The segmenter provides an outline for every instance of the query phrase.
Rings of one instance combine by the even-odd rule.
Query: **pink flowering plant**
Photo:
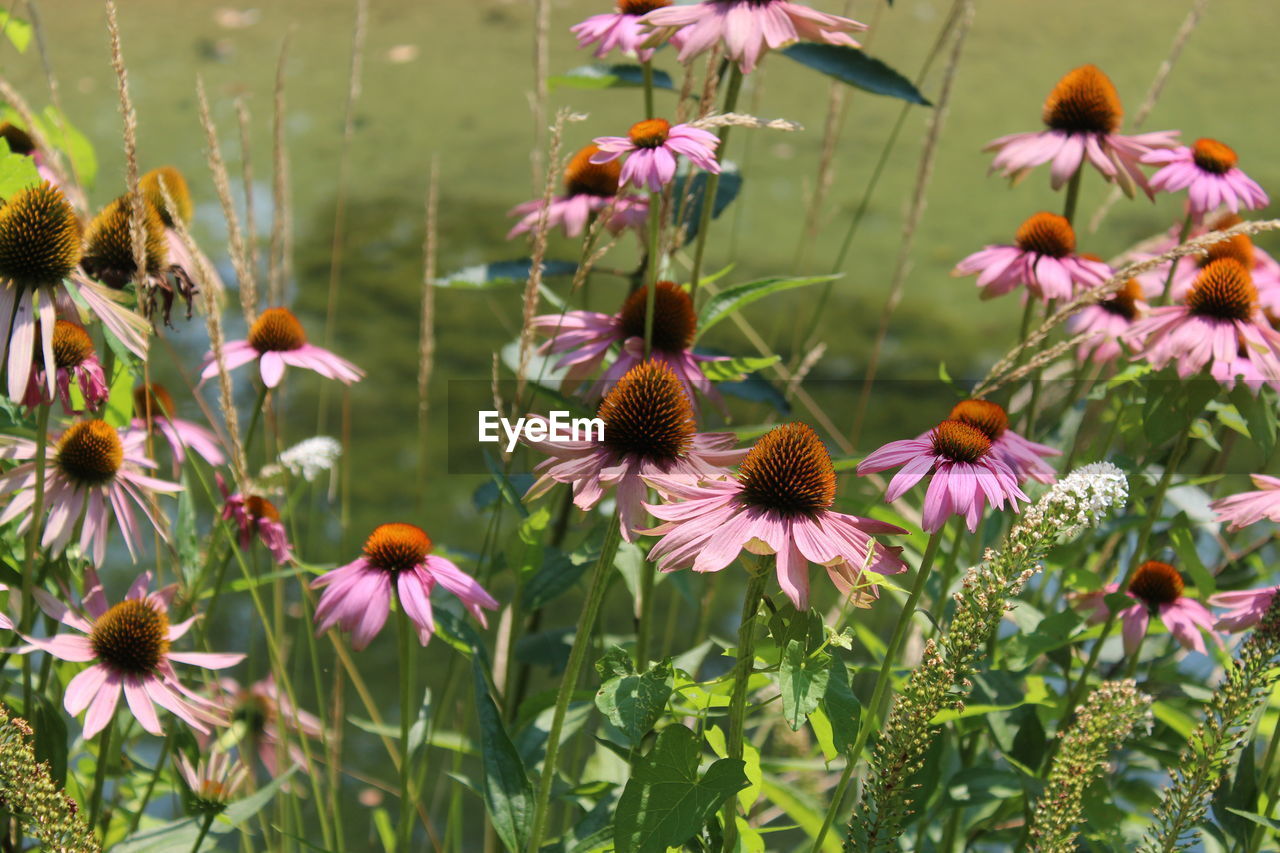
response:
[[[1277,172],[1266,110],[1274,53],[1256,10],[1192,10],[1171,48],[1155,44],[1178,24],[1160,4],[1111,4],[1109,41],[1071,4],[991,12],[971,0],[854,6],[826,0],[604,0],[376,5],[361,0],[335,25],[327,5],[281,0],[267,11],[106,3],[108,62],[83,46],[92,19],[18,4],[0,16],[7,52],[0,115],[0,813],[4,850],[688,852],[1272,851],[1280,818],[1280,469],[1280,221],[1265,218]],[[171,50],[176,32],[209,46],[217,74]],[[1201,28],[1230,24],[1233,55],[1218,57]],[[318,52],[326,25],[339,27],[350,56]],[[283,23],[298,36],[265,58]],[[340,92],[321,67],[349,72]]]

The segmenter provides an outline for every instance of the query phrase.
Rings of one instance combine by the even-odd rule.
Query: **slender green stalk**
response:
[[[708,174],[695,244],[693,263],[690,278],[691,298],[696,298],[699,283],[706,240],[714,207],[714,203],[718,190],[719,174]],[[723,112],[730,113],[735,109],[741,89],[743,78],[742,72],[736,63],[730,63],[731,71],[724,102]],[[731,127],[727,125],[719,129],[718,159],[723,162]]]
[[[744,752],[744,731],[746,702],[750,679],[754,669],[754,654],[755,620],[764,592],[765,582],[768,574],[763,565],[757,564],[748,567],[749,574],[738,633],[738,646],[733,677],[733,688],[728,709],[727,756],[731,759],[741,760]],[[730,853],[736,848],[737,832],[736,821],[737,797],[730,797],[723,806],[723,852]]]
[[[191,850],[191,853],[198,853],[204,840],[208,834],[216,814],[211,812],[204,817],[199,833]]]
[[[139,804],[130,819],[129,827],[126,836],[131,835],[136,830],[153,794],[159,778],[167,762],[173,739],[173,731],[172,727],[165,737],[146,788]]]
[[[653,329],[656,306],[656,294],[660,263],[661,227],[661,193],[651,192],[649,196],[648,225],[648,252],[646,268],[647,289],[646,294],[646,307],[644,333],[644,358],[649,359],[652,348]]]
[[[1068,223],[1074,225],[1074,220],[1078,204],[1080,187],[1084,170],[1083,165],[1075,171],[1068,184],[1065,200],[1063,216],[1068,220]]]
[[[655,117],[654,98],[653,69],[651,60],[647,60],[641,63],[643,78],[644,109],[647,120]]]
[[[621,539],[620,520],[616,509],[607,526],[601,552],[593,571],[585,605],[578,623],[566,668],[558,692],[547,742],[542,774],[538,789],[528,852],[533,853],[541,849],[543,838],[547,830],[551,793],[554,784],[561,737],[568,707],[579,679],[608,585],[611,570]]]
[[[654,603],[654,588],[656,577],[656,568],[651,560],[645,559],[640,569],[639,614],[637,621],[635,652],[635,664],[637,671],[644,672],[647,668],[652,631]]]
[[[99,748],[96,761],[94,783],[90,801],[88,823],[91,830],[96,830],[99,815],[101,810],[102,798],[106,780],[106,771],[111,753],[112,734],[115,724],[114,712],[99,736]],[[107,834],[103,832],[104,839]]]
[[[1162,292],[1156,296],[1153,305],[1160,306],[1168,304],[1172,283],[1182,257],[1178,257],[1171,261]],[[1179,245],[1186,241],[1193,224],[1193,216],[1189,211],[1182,224],[1177,241]]]
[[[839,813],[850,780],[858,764],[873,728],[878,728],[883,715],[881,707],[887,698],[894,664],[926,582],[943,537],[943,528],[931,534],[907,600],[897,619],[869,703],[863,706],[865,714],[854,744],[846,758],[846,765],[825,815],[823,823],[810,848],[811,853],[820,853],[825,838]]]
[[[253,410],[251,414],[251,419],[246,432],[243,445],[247,454],[251,449],[253,440],[257,427],[260,422],[265,405],[266,397],[269,390],[264,384],[260,390]]]
[[[414,820],[412,788],[410,730],[414,714],[413,664],[412,660],[414,634],[409,618],[401,605],[397,613],[397,622],[399,645],[401,717],[400,724],[401,751],[400,776],[401,813],[397,836],[397,849],[402,853],[409,853],[411,848]]]
[[[23,632],[30,631],[34,617],[34,589],[36,573],[36,556],[39,552],[43,529],[45,493],[45,474],[48,446],[48,428],[51,404],[38,406],[37,412],[34,496],[27,539],[24,569],[22,576],[22,600],[21,627]],[[23,696],[23,711],[29,717],[33,716],[32,701],[31,665],[29,655],[22,655]]]

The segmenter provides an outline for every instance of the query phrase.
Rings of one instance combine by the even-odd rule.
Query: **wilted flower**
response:
[[[294,559],[279,511],[272,502],[258,495],[230,494],[220,473],[217,482],[224,499],[222,519],[232,521],[236,525],[240,547],[246,550],[251,546],[254,533],[272,554],[277,564],[286,565]]]
[[[52,340],[56,395],[67,414],[79,414],[72,404],[71,381],[75,380],[87,410],[96,410],[108,399],[110,392],[103,369],[97,358],[92,339],[82,326],[74,322],[58,319],[56,323]],[[41,405],[52,403],[53,397],[45,393],[48,388],[47,367],[41,353],[37,352],[31,366],[31,373],[22,405],[33,409]]]
[[[588,159],[592,164],[606,164],[624,155],[628,155],[622,166],[619,179],[623,186],[630,184],[639,189],[647,188],[652,192],[658,192],[673,180],[676,170],[676,155],[683,155],[694,165],[713,174],[718,174],[721,169],[714,153],[720,139],[714,134],[687,124],[672,125],[664,119],[654,118],[644,120],[633,125],[626,137],[599,137],[593,141],[600,150]]]

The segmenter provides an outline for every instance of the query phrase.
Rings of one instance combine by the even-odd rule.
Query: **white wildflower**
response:
[[[342,452],[340,441],[328,436],[317,436],[305,440],[287,449],[280,454],[279,461],[293,476],[300,476],[308,482],[314,481],[320,474],[333,468]]]

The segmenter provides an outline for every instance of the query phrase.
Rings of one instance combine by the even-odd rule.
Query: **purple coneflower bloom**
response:
[[[206,283],[219,297],[225,290],[225,286],[218,273],[216,266],[196,248],[194,256],[178,232],[176,224],[179,220],[187,226],[192,222],[194,206],[186,180],[179,170],[171,166],[163,166],[149,171],[140,177],[140,190],[146,202],[156,210],[163,226],[163,233],[169,264],[169,271],[189,285],[197,266],[201,261],[206,277]],[[172,210],[167,203],[161,188],[161,181],[174,205]]]
[[[1165,131],[1128,136],[1117,133],[1123,113],[1118,94],[1111,80],[1095,65],[1084,65],[1073,70],[1061,78],[1044,103],[1042,117],[1048,130],[1002,136],[989,143],[983,150],[997,152],[991,170],[1018,180],[1036,166],[1051,162],[1051,182],[1054,189],[1060,188],[1088,161],[1106,180],[1116,182],[1128,196],[1133,197],[1135,186],[1142,189],[1150,196],[1154,196],[1140,165],[1143,156],[1153,149],[1171,147],[1176,144],[1177,131]]]
[[[707,480],[728,478],[727,467],[736,465],[748,451],[735,449],[736,437],[729,433],[697,433],[693,407],[677,376],[664,362],[648,361],[631,368],[605,397],[597,414],[604,423],[603,440],[555,440],[527,441],[532,447],[551,456],[534,469],[541,475],[527,493],[526,499],[543,495],[558,482],[572,485],[575,506],[587,511],[596,505],[610,488],[616,487],[622,535],[629,542],[645,519],[643,502],[648,494],[644,478],[662,476],[696,485]]]
[[[761,56],[769,49],[778,49],[802,40],[854,47],[861,46],[847,33],[867,30],[866,25],[851,19],[821,12],[804,5],[786,0],[706,0],[701,3],[668,7],[650,12],[643,19],[643,24],[669,32],[677,31],[683,40],[678,59],[683,63],[723,41],[728,58],[737,61],[743,74],[752,72]]]
[[[1250,474],[1251,479],[1258,490],[1236,494],[1212,502],[1209,507],[1217,513],[1216,521],[1229,522],[1229,529],[1238,530],[1263,520],[1267,520],[1280,523],[1280,478],[1259,474]]]
[[[1030,217],[1018,228],[1014,245],[990,245],[960,261],[952,272],[956,276],[978,275],[977,286],[982,288],[982,299],[988,299],[1005,294],[1019,286],[1025,286],[1043,301],[1072,298],[1078,288],[1089,288],[1100,284],[1112,274],[1109,266],[1094,258],[1075,254],[1076,243],[1074,230],[1064,217],[1048,212],[1040,212]]]
[[[352,645],[357,651],[365,648],[382,628],[388,616],[393,583],[402,610],[416,626],[420,643],[425,646],[436,628],[429,595],[437,584],[452,592],[482,625],[488,625],[482,608],[496,609],[499,603],[472,578],[447,559],[431,554],[432,541],[422,529],[412,524],[390,523],[377,527],[366,541],[363,555],[350,563],[332,570],[313,581],[312,588],[324,588],[316,608],[317,633],[322,633],[335,623],[352,634]]]
[[[198,616],[171,626],[167,612],[177,590],[176,584],[148,594],[151,574],[145,571],[133,582],[124,600],[109,608],[97,573],[90,567],[85,574],[86,591],[81,604],[83,615],[72,610],[40,588],[34,592],[38,604],[49,617],[87,636],[60,634],[46,639],[26,638],[31,648],[42,650],[61,660],[94,664],[68,682],[63,705],[73,717],[87,708],[83,736],[89,740],[111,721],[122,691],[134,717],[147,733],[163,734],[153,704],[163,707],[200,732],[207,732],[207,724],[225,722],[213,703],[181,685],[171,664],[175,662],[215,670],[238,664],[246,656],[234,653],[174,652],[169,645],[185,634]]]
[[[592,158],[601,150],[593,144],[583,147],[570,161],[564,171],[565,194],[552,198],[547,208],[546,220],[548,228],[563,227],[567,237],[576,237],[582,234],[592,216],[612,209],[606,227],[615,234],[629,227],[638,227],[644,223],[648,212],[648,199],[642,196],[618,194],[622,165],[616,161],[600,164],[592,162]],[[545,201],[540,198],[520,204],[510,210],[507,215],[523,217],[506,235],[508,239],[537,228]]]
[[[103,368],[97,358],[92,339],[80,324],[58,319],[56,323],[52,340],[55,374],[54,386],[57,399],[61,401],[64,412],[70,415],[83,413],[73,407],[71,395],[71,381],[76,381],[87,410],[97,410],[109,397],[109,389]],[[27,407],[33,409],[41,405],[52,404],[54,396],[44,393],[48,390],[47,369],[41,353],[37,352],[31,366],[31,373],[22,403]]]
[[[1163,166],[1149,178],[1152,190],[1168,192],[1188,191],[1189,210],[1197,221],[1207,213],[1224,205],[1234,214],[1243,209],[1264,208],[1270,200],[1262,188],[1238,167],[1238,156],[1232,148],[1214,139],[1200,138],[1191,145],[1148,152],[1142,162]]]
[[[605,164],[627,154],[618,179],[622,185],[632,185],[639,189],[647,188],[652,192],[658,192],[674,178],[676,170],[676,155],[684,155],[693,165],[716,175],[721,169],[714,153],[720,139],[711,132],[685,124],[672,125],[664,119],[656,118],[641,121],[631,127],[627,137],[598,137],[593,142],[601,150],[589,158],[592,164]]]
[[[1238,632],[1252,628],[1260,622],[1270,607],[1279,588],[1273,586],[1259,589],[1223,592],[1211,595],[1208,600],[1211,606],[1228,609],[1219,617],[1214,627],[1219,631]]]
[[[1206,648],[1200,631],[1205,631],[1221,642],[1213,631],[1213,617],[1203,604],[1183,595],[1184,583],[1178,571],[1166,562],[1148,561],[1137,567],[1125,593],[1136,602],[1117,614],[1121,622],[1125,652],[1132,655],[1137,651],[1146,632],[1151,615],[1158,615],[1181,646],[1204,653]],[[1089,612],[1089,622],[1095,624],[1106,621],[1108,612],[1105,597],[1119,591],[1119,584],[1109,584],[1101,590],[1076,596],[1077,605]]]
[[[282,307],[273,307],[263,311],[251,326],[247,340],[229,341],[223,345],[223,355],[227,371],[258,360],[261,377],[266,388],[275,388],[283,377],[286,365],[309,369],[325,377],[350,384],[363,378],[364,374],[359,368],[329,351],[309,343],[300,322],[292,312]],[[211,351],[206,354],[201,376],[203,381],[218,375],[219,365]]]
[[[305,763],[305,753],[296,741],[299,736],[318,738],[324,733],[321,721],[314,715],[296,708],[280,690],[271,674],[247,687],[243,687],[233,678],[218,679],[219,696],[214,700],[233,724],[242,724],[245,729],[244,735],[248,747],[256,754],[269,775],[275,778],[281,771],[278,760],[281,740],[287,737],[289,741],[287,752],[290,759],[301,765]],[[249,761],[244,755],[242,742],[242,760],[247,767]],[[202,741],[203,749],[208,741]]]
[[[647,285],[630,293],[617,314],[576,310],[534,317],[531,322],[532,329],[550,336],[537,351],[544,356],[563,353],[554,366],[566,371],[562,386],[569,388],[584,380],[606,360],[615,344],[621,347],[616,357],[587,393],[588,399],[597,399],[632,368],[643,361],[648,290]],[[655,284],[651,359],[662,362],[672,369],[696,410],[695,389],[716,402],[720,397],[700,367],[702,362],[725,360],[721,357],[697,355],[690,349],[697,333],[697,316],[688,292],[674,282],[660,281]]]
[[[1184,378],[1196,373],[1212,362],[1216,376],[1220,374],[1219,366],[1226,362],[1234,364],[1237,358],[1246,357],[1266,381],[1280,380],[1280,335],[1269,326],[1258,305],[1257,291],[1246,268],[1235,259],[1227,257],[1212,262],[1203,268],[1182,304],[1154,308],[1149,316],[1134,323],[1125,337],[1154,368],[1161,369],[1176,359],[1178,375]]]
[[[1267,252],[1255,244],[1248,234],[1236,234],[1208,247],[1204,255],[1180,258],[1169,287],[1169,300],[1182,300],[1194,284],[1203,268],[1214,261],[1224,258],[1234,258],[1249,271],[1258,294],[1259,305],[1266,311],[1280,315],[1280,264]],[[1169,262],[1139,275],[1147,295],[1160,293],[1169,277]],[[1131,254],[1129,260],[1142,261],[1160,255],[1179,244],[1180,226],[1175,226],[1164,238],[1151,247],[1149,252]],[[1228,213],[1205,225],[1193,228],[1188,234],[1189,238],[1199,237],[1211,231],[1223,230],[1244,222],[1238,215]]]
[[[1057,478],[1054,469],[1044,461],[1046,457],[1061,456],[1061,451],[1043,444],[1033,442],[1017,433],[1010,428],[1008,415],[1003,407],[993,402],[979,399],[968,399],[955,404],[947,419],[963,422],[979,430],[990,440],[993,453],[1011,469],[1020,484],[1031,478],[1043,484],[1053,484]]]
[[[228,753],[215,750],[211,752],[202,752],[200,758],[193,764],[185,754],[180,753],[175,763],[190,795],[190,805],[195,812],[203,814],[217,814],[223,812],[249,778],[247,765],[235,763]]]
[[[142,533],[130,505],[135,503],[156,531],[167,538],[162,521],[151,513],[151,493],[177,493],[183,486],[147,476],[142,470],[156,468],[156,463],[144,456],[144,435],[121,433],[99,419],[74,424],[51,444],[44,473],[45,517],[41,544],[53,556],[61,554],[71,540],[77,521],[83,513],[79,543],[80,551],[98,567],[103,564],[111,518],[113,514],[129,551],[135,560]],[[6,436],[7,446],[0,446],[0,459],[17,460],[19,464],[0,475],[0,495],[11,495],[8,505],[0,515],[0,525],[20,518],[19,531],[28,529],[35,497],[36,441]]]
[[[1136,278],[1130,280],[1110,297],[1084,307],[1067,319],[1066,330],[1072,336],[1092,332],[1092,336],[1077,347],[1077,357],[1080,361],[1089,360],[1101,364],[1113,361],[1123,352],[1121,341],[1138,318],[1146,313],[1148,307],[1140,281]]]
[[[286,565],[294,559],[288,540],[287,533],[278,510],[272,502],[258,495],[230,494],[222,477],[218,473],[217,482],[224,499],[224,503],[221,518],[235,522],[240,547],[247,550],[252,545],[252,537],[256,533],[260,541],[272,554],[278,565]]]
[[[597,58],[603,58],[615,47],[623,54],[644,63],[651,60],[655,50],[641,46],[652,37],[653,33],[641,25],[641,17],[654,10],[670,6],[673,0],[617,0],[614,12],[594,15],[571,27],[570,31],[578,38],[578,48],[585,48],[593,44],[597,45],[593,55]],[[670,39],[678,48],[684,40],[678,32]]]
[[[987,502],[998,508],[1007,507],[1018,513],[1018,502],[1030,500],[1019,487],[1017,476],[993,446],[991,439],[977,427],[959,420],[945,420],[922,438],[890,442],[867,456],[858,466],[857,473],[862,475],[902,466],[890,483],[884,499],[890,502],[895,501],[926,476],[931,476],[924,503],[922,526],[929,534],[939,530],[952,514],[965,516],[969,531],[975,531]]]
[[[78,269],[81,258],[81,228],[77,215],[60,191],[48,182],[16,192],[0,209],[0,350],[7,346],[8,394],[13,401],[21,401],[26,393],[31,364],[38,346],[44,364],[54,364],[53,339],[57,316],[76,317],[83,303],[125,346],[140,357],[146,354],[149,326],[143,318],[119,304],[110,290],[86,278]],[[51,397],[55,392],[55,374],[48,371],[45,382]]]
[[[833,511],[837,478],[828,452],[814,430],[800,422],[777,427],[761,438],[745,456],[736,478],[710,481],[698,486],[666,475],[645,477],[669,502],[645,507],[663,523],[646,533],[662,536],[648,555],[665,572],[691,567],[695,572],[715,572],[726,568],[744,549],[755,555],[776,555],[776,575],[782,590],[800,611],[809,607],[809,562],[823,564],[835,585],[844,592],[864,590],[860,575],[864,569],[883,574],[905,571],[900,548],[883,546],[872,536],[908,532],[894,525]]]
[[[148,433],[148,424],[165,438],[171,448],[175,464],[179,467],[185,463],[187,448],[193,450],[213,466],[221,466],[225,461],[217,436],[207,429],[195,423],[174,417],[176,410],[173,398],[163,386],[152,382],[149,386],[138,386],[134,391],[134,417],[130,423],[130,431]]]

